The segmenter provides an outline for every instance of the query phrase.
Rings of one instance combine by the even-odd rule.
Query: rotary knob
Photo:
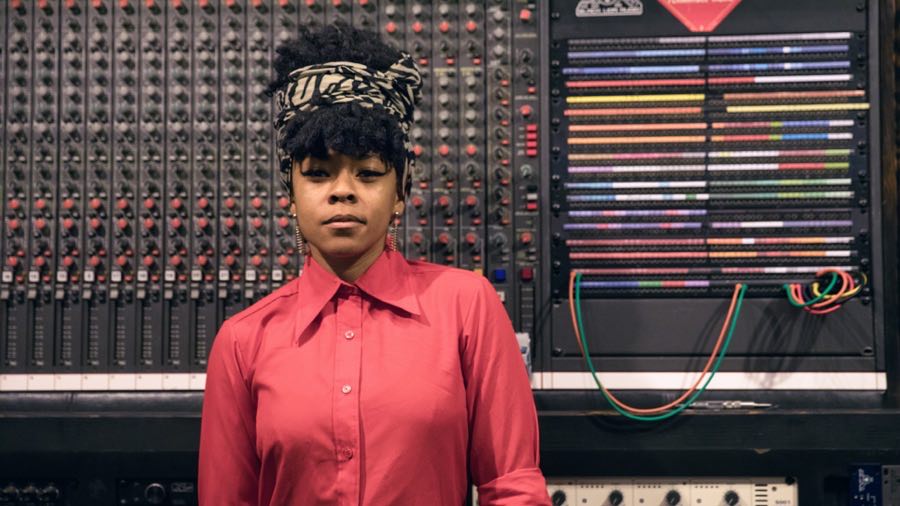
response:
[[[679,492],[675,490],[671,490],[666,494],[665,499],[666,505],[673,506],[679,505],[681,501],[681,497]]]
[[[165,501],[166,497],[166,490],[161,484],[157,483],[152,483],[146,487],[144,491],[144,496],[148,503],[153,504],[161,504]]]
[[[623,503],[624,498],[621,492],[617,490],[614,490],[609,494],[608,501],[611,506],[618,506]]]
[[[730,490],[725,493],[724,499],[725,503],[729,506],[733,506],[737,505],[740,501],[739,495],[735,491]]]

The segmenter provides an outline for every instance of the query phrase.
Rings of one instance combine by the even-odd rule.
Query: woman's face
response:
[[[301,162],[294,161],[292,178],[293,198],[291,209],[296,215],[302,233],[312,250],[327,258],[339,258],[347,260],[381,252],[389,225],[395,212],[403,214],[404,205],[397,195],[397,173],[387,165],[376,155],[360,158],[351,157],[329,149],[329,157],[324,160],[309,156]]]

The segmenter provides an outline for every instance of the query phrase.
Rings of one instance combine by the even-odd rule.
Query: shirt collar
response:
[[[342,286],[356,287],[375,299],[414,315],[421,315],[421,310],[416,294],[411,285],[409,264],[400,253],[385,250],[354,284],[347,283],[327,271],[313,259],[311,255],[307,255],[302,274],[299,280],[297,295],[297,309],[295,323],[295,336],[299,336],[309,325]]]

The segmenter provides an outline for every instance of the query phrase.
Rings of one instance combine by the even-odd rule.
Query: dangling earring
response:
[[[307,243],[300,230],[299,224],[296,223],[296,214],[292,212],[291,216],[295,222],[295,234],[296,244],[297,250],[299,254],[304,256],[308,254]]]
[[[398,251],[399,247],[398,236],[398,222],[400,215],[397,211],[393,215],[389,228],[388,245],[389,250],[394,252]]]

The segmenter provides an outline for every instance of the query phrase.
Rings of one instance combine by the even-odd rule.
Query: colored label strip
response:
[[[566,101],[570,104],[618,103],[627,102],[653,102],[682,101],[704,101],[706,96],[703,94],[660,94],[656,95],[611,95],[595,96],[597,95],[567,97]]]
[[[639,115],[689,115],[702,113],[702,107],[669,107],[667,108],[606,108],[576,109],[567,109],[563,112],[565,116],[602,116]]]
[[[790,104],[768,105],[726,106],[726,112],[731,113],[754,113],[777,112],[795,112],[818,111],[838,111],[861,110],[868,110],[871,106],[867,103],[846,103],[840,104],[824,103],[822,104]]]

